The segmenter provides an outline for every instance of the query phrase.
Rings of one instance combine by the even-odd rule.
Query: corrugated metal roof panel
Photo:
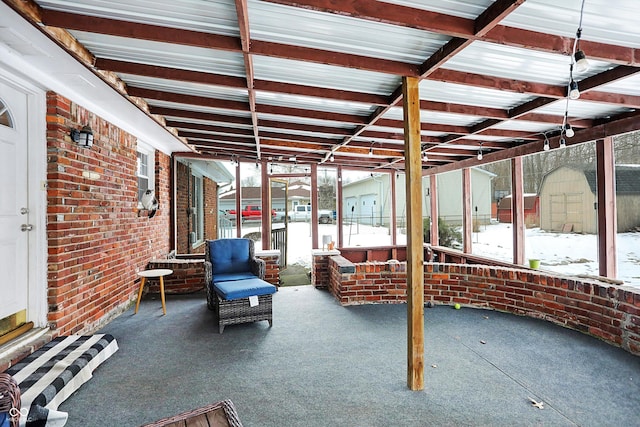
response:
[[[592,119],[597,118],[608,117],[626,112],[634,111],[631,109],[611,104],[604,104],[593,102],[576,100],[578,101],[569,101],[568,113],[569,117],[575,116]],[[536,110],[536,112],[547,114],[552,114],[559,115],[561,118],[565,113],[565,100],[561,100],[559,101]]]
[[[637,75],[624,79],[599,87],[597,91],[603,91],[621,94],[625,94],[637,96],[640,96],[640,75]]]
[[[336,139],[336,140],[344,138],[344,135],[327,133],[313,132],[309,132],[301,130],[286,130],[287,135],[288,134],[316,137],[331,139]],[[281,128],[268,127],[260,126],[259,128],[260,132],[284,132]]]
[[[494,129],[509,130],[529,132],[532,134],[535,134],[551,130],[560,126],[562,121],[562,117],[559,117],[557,125],[553,125],[548,123],[544,123],[534,122],[523,120],[513,120],[505,121],[493,126]]]
[[[450,113],[445,113],[430,111],[421,111],[420,114],[422,123],[446,124],[457,126],[471,126],[482,121],[483,117]],[[386,119],[403,120],[403,115],[402,108],[394,107],[388,110],[382,117]]]
[[[409,0],[384,0],[382,2],[396,4],[409,7],[442,13],[472,19],[476,18],[488,7],[492,4],[494,0]]]
[[[401,77],[381,73],[308,62],[303,62],[264,56],[254,56],[253,60],[255,79],[267,80],[311,86],[330,88],[385,95],[391,94],[401,83]]]
[[[213,125],[238,129],[252,129],[252,125],[246,125],[221,121],[206,120],[202,119],[188,118],[181,117],[168,114],[168,115],[163,116],[168,120],[180,121],[181,122],[197,124]]]
[[[246,111],[231,110],[225,109],[200,106],[190,104],[186,104],[149,99],[147,103],[151,106],[175,109],[190,111],[209,113],[215,114],[226,115],[234,117],[251,117],[250,112]]]
[[[186,29],[224,35],[235,36],[239,35],[235,5],[233,1],[219,0],[176,0],[170,1],[142,0],[40,0],[37,2],[43,7],[50,9],[84,14],[90,16],[105,17],[155,25]]]
[[[513,92],[474,87],[431,80],[422,80],[419,87],[421,99],[459,104],[490,107],[495,108],[509,109],[535,98],[534,96]]]
[[[76,31],[70,32],[96,56],[102,58],[190,70],[242,77],[246,76],[243,57],[242,53],[214,50],[196,47],[149,41],[140,39],[133,39]]]
[[[475,41],[456,56],[445,63],[442,68],[477,74],[501,77],[522,81],[530,81],[554,85],[566,85],[569,81],[569,69],[571,61],[570,56],[530,50],[492,43]],[[588,71],[581,73],[574,70],[574,79],[578,81],[612,68],[613,64],[601,61],[589,60],[590,66]]]
[[[256,92],[256,103],[263,104],[290,107],[295,108],[315,110],[339,113],[359,115],[365,117],[372,113],[375,107],[363,104],[319,98],[268,92]]]
[[[172,92],[187,95],[198,96],[228,100],[248,102],[248,93],[247,89],[208,85],[196,83],[163,79],[143,76],[124,74],[118,74],[128,85],[147,89]]]
[[[624,46],[635,47],[640,46],[640,26],[638,26],[638,0],[587,0],[584,6],[582,39]],[[505,25],[545,33],[555,34],[574,38],[579,25],[581,0],[565,0],[561,2],[554,0],[536,0],[525,2],[501,22]]]
[[[262,113],[258,112],[258,116],[259,120],[272,120],[279,121],[286,120],[288,123],[303,124],[325,126],[330,126],[342,128],[347,129],[352,129],[356,128],[351,124],[348,124],[340,122],[336,122],[329,120],[316,119],[296,116],[285,116],[274,114]]]
[[[422,63],[426,57],[438,50],[442,45],[448,41],[449,37],[407,27],[402,27],[366,20],[359,20],[336,14],[314,12],[306,9],[286,6],[254,0],[249,0],[248,6],[251,17],[250,22],[251,37],[257,40],[296,45],[320,49],[399,61],[416,64]]]

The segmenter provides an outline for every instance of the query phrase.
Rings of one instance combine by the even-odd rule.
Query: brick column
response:
[[[312,252],[311,284],[318,288],[326,288],[329,286],[330,276],[328,264],[330,256],[340,255],[340,251],[335,249],[333,250],[326,250],[314,249]]]
[[[266,265],[265,278],[264,280],[276,286],[280,286],[280,276],[279,278],[280,268],[279,266],[280,262],[280,250],[257,250],[255,254],[256,257],[265,261]]]

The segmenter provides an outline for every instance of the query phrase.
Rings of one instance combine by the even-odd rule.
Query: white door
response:
[[[27,95],[20,91],[0,81],[0,271],[1,277],[0,284],[0,320],[21,312],[26,314],[28,299],[28,246],[30,217],[28,204],[27,119]],[[26,231],[21,231],[23,223]]]

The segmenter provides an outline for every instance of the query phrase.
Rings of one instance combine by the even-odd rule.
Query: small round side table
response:
[[[146,278],[159,278],[160,285],[161,303],[162,301],[163,314],[166,315],[165,295],[164,290],[164,282],[163,277],[171,274],[174,272],[170,269],[155,269],[149,270],[141,271],[137,273],[141,278],[140,286],[136,305],[134,314],[137,314],[143,290],[145,283]]]

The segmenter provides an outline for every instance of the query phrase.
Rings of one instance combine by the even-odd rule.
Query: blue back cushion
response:
[[[219,274],[246,272],[251,272],[249,260],[249,239],[244,239],[239,238],[235,239],[220,239],[209,242],[210,246],[210,256],[214,275]]]

